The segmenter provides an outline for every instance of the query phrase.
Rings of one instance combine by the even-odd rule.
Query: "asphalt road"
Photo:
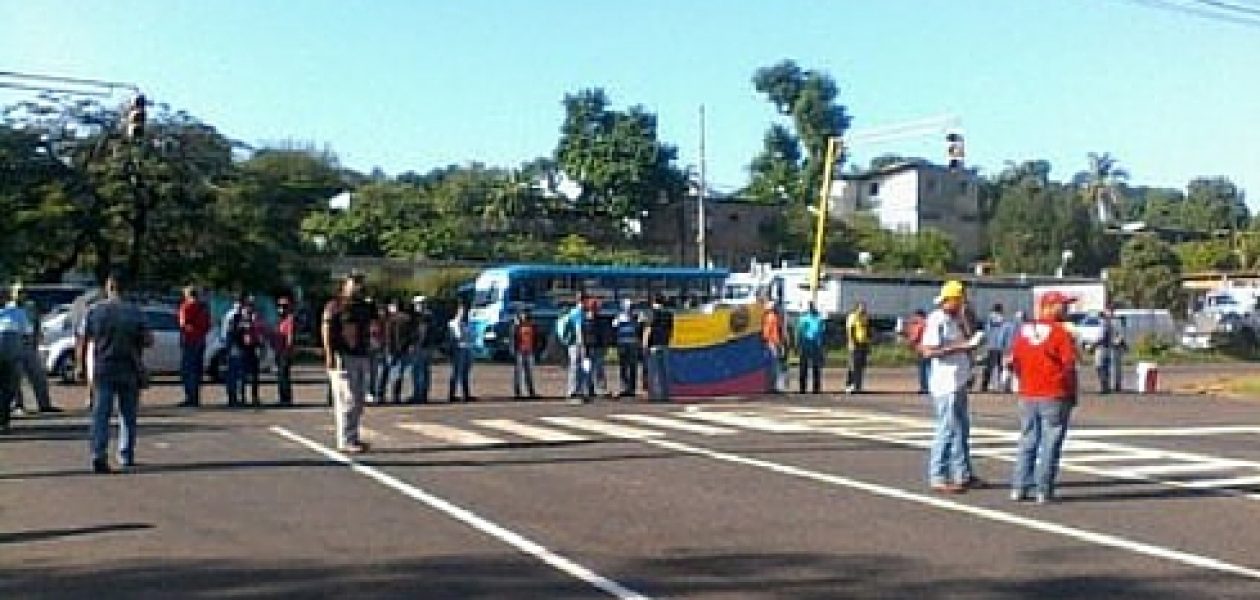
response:
[[[349,458],[332,451],[331,420],[317,372],[304,372],[298,408],[224,409],[211,388],[203,409],[177,409],[178,388],[164,380],[147,392],[141,418],[140,465],[134,472],[105,476],[88,474],[83,388],[55,388],[66,415],[19,417],[11,434],[0,439],[0,598],[242,598],[269,597],[409,598],[1118,598],[1260,598],[1260,404],[1248,400],[1176,395],[1085,397],[1065,457],[1060,503],[1046,506],[1010,502],[1004,484],[1011,466],[1014,414],[1010,397],[984,394],[973,398],[973,437],[979,472],[994,485],[959,496],[936,496],[925,488],[923,470],[930,425],[925,401],[907,393],[908,372],[876,371],[871,394],[718,399],[682,405],[603,401],[587,406],[499,399],[509,387],[504,367],[479,365],[474,374],[480,403],[369,407],[365,423],[374,453]],[[544,371],[544,392],[558,392],[559,371]],[[831,372],[827,383],[835,390],[842,373]]]

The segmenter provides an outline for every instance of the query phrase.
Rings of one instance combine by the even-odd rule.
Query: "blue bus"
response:
[[[600,300],[601,314],[610,315],[617,311],[622,300],[628,299],[640,305],[661,294],[676,308],[696,306],[717,299],[729,272],[721,269],[595,266],[531,265],[507,265],[483,270],[473,282],[470,320],[474,331],[474,353],[480,358],[504,358],[509,352],[508,330],[514,313],[518,308],[530,308],[535,321],[550,341],[555,322],[562,312],[572,305],[579,292]]]

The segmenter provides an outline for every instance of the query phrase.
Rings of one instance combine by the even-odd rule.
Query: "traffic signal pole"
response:
[[[836,163],[843,155],[844,143],[841,137],[829,137],[825,154],[824,173],[816,215],[817,216],[810,282],[810,293],[811,303],[817,303],[818,290],[821,277],[822,265],[825,243],[825,234],[834,172]]]

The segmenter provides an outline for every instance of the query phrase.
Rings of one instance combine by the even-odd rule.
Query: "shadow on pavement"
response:
[[[317,561],[169,560],[97,564],[80,569],[59,569],[50,565],[20,569],[0,569],[0,597],[183,598],[328,597],[332,598],[537,599],[560,600],[609,597],[597,590],[518,554],[447,556],[369,563],[368,557],[336,556]],[[640,559],[596,558],[596,571],[650,597],[736,597],[803,600],[870,598],[930,600],[950,598],[1057,600],[1064,598],[1105,598],[1113,600],[1177,600],[1189,598],[1245,598],[1242,581],[1219,577],[1132,576],[1012,577],[946,576],[925,562],[894,555],[841,555],[802,553],[758,554],[716,554],[689,550],[686,556]]]

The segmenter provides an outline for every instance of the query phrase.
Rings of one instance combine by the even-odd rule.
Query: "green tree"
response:
[[[757,202],[768,204],[789,203],[793,204],[807,202],[804,197],[807,191],[804,187],[803,172],[804,167],[799,140],[786,126],[776,124],[769,129],[764,138],[762,152],[754,158],[749,167],[752,177],[751,183],[745,191],[744,195]]]
[[[1028,172],[1036,176],[1007,179],[1013,182],[1003,188],[987,232],[994,258],[1000,271],[1006,273],[1049,274],[1057,271],[1064,251],[1071,251],[1073,258],[1067,265],[1067,273],[1094,275],[1113,262],[1117,251],[1115,241],[1104,234],[1099,224],[1092,218],[1091,211],[1072,188],[1042,181],[1039,170]]]
[[[681,197],[686,185],[685,177],[673,164],[678,152],[674,147],[660,141],[657,128],[657,117],[638,105],[623,111],[613,110],[603,90],[595,88],[564,96],[565,117],[555,155],[555,161],[569,177],[580,185],[581,192],[576,204],[592,217],[601,216],[619,221],[639,216],[642,211],[651,209],[663,199]]]
[[[1183,270],[1192,273],[1235,268],[1238,264],[1238,260],[1229,240],[1206,240],[1177,244],[1174,249]]]
[[[1151,235],[1137,236],[1125,244],[1121,252],[1119,267],[1110,270],[1108,279],[1110,295],[1118,303],[1141,308],[1166,308],[1176,313],[1184,309],[1185,301],[1180,285],[1181,265],[1176,254],[1170,245]]]
[[[803,69],[793,60],[784,60],[776,64],[758,69],[752,79],[755,89],[774,105],[780,115],[791,118],[795,135],[784,136],[785,130],[768,132],[766,148],[750,168],[752,172],[752,186],[762,191],[777,191],[781,185],[793,201],[812,203],[817,196],[822,177],[828,138],[844,134],[851,122],[844,106],[838,103],[839,89],[830,75],[819,71]],[[798,168],[800,181],[796,185],[788,186],[774,180],[784,174],[774,168],[781,164],[764,159],[774,157],[777,153],[785,157],[794,155],[802,158]],[[786,146],[802,146],[804,151],[786,152]]]
[[[1100,223],[1109,224],[1117,220],[1122,214],[1120,187],[1130,176],[1127,171],[1117,166],[1119,161],[1108,153],[1096,153],[1090,152],[1088,156],[1089,169],[1075,175],[1073,183],[1082,188],[1086,202],[1093,207]]]

